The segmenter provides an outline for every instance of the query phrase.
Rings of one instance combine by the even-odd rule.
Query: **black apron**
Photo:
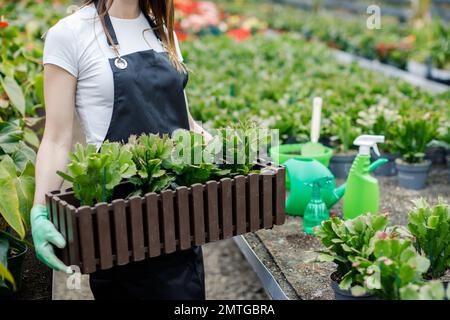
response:
[[[127,142],[130,135],[135,134],[149,133],[170,134],[178,128],[189,129],[189,124],[184,93],[188,78],[187,73],[177,71],[170,61],[168,53],[149,50],[109,59],[114,79],[114,102],[112,118],[105,140]],[[90,275],[90,286],[96,300],[109,299],[154,299],[159,300],[188,299],[205,299],[204,271],[201,246],[130,264],[96,272]],[[105,14],[105,26],[114,44],[118,46],[117,38],[109,16]],[[148,15],[143,13],[153,29],[156,25]],[[106,38],[111,47],[110,39]]]

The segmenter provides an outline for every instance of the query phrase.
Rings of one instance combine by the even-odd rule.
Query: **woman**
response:
[[[64,265],[54,254],[52,244],[60,248],[65,247],[65,240],[48,219],[48,213],[45,207],[45,193],[60,187],[62,181],[56,174],[57,169],[65,171],[72,142],[73,109],[77,111],[87,142],[100,148],[103,141],[126,141],[131,134],[154,133],[170,133],[179,128],[190,129],[197,132],[203,132],[201,127],[190,116],[184,91],[188,78],[173,29],[174,13],[173,0],[87,0],[77,12],[63,19],[50,29],[46,37],[44,53],[44,87],[46,110],[45,132],[38,152],[36,168],[36,190],[34,204],[31,214],[32,233],[38,258],[55,270],[70,272],[70,268]],[[90,285],[95,299],[205,299],[202,250],[200,246],[184,251],[94,273],[90,277]]]

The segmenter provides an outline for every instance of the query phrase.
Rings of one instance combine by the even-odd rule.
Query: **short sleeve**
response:
[[[177,56],[180,62],[183,62],[184,59],[183,58],[179,44],[179,42],[176,34],[174,31],[174,42]]]
[[[73,31],[67,27],[63,20],[57,23],[46,33],[43,57],[43,64],[52,64],[61,67],[75,77],[78,77],[78,56],[77,43]]]

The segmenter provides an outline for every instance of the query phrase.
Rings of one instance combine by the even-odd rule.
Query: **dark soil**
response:
[[[24,262],[23,271],[22,288],[12,298],[16,300],[50,300],[52,297],[52,274],[51,270],[38,260],[36,259],[34,250],[31,247],[26,254]]]

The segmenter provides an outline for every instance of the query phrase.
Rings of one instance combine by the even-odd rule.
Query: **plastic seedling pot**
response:
[[[369,294],[365,294],[361,296],[353,296],[350,289],[344,290],[339,287],[339,283],[335,280],[337,273],[338,272],[335,272],[330,275],[331,286],[334,292],[335,296],[335,300],[377,300],[376,296],[374,295]]]
[[[383,165],[376,168],[373,172],[376,176],[394,176],[398,174],[396,165],[395,164],[396,159],[397,159],[401,156],[387,153],[382,153],[380,157],[388,159],[388,162]],[[378,157],[373,155],[372,156],[372,161],[375,161]]]
[[[22,286],[23,266],[24,261],[28,248],[24,243],[18,241],[10,240],[10,247],[13,248],[16,253],[12,256],[8,257],[8,267],[15,281],[17,291],[20,290]],[[8,286],[6,287],[0,287],[0,299],[8,299],[13,297],[14,293],[12,289]]]
[[[67,240],[67,245],[63,250],[55,249],[59,258],[68,265],[75,265],[80,267],[82,273],[88,274],[97,271],[166,254],[211,242],[283,224],[285,220],[285,201],[286,195],[284,166],[276,169],[246,176],[237,176],[233,178],[224,178],[219,181],[209,181],[204,184],[179,187],[175,190],[166,190],[159,193],[149,193],[142,197],[136,196],[126,199],[133,187],[128,183],[123,183],[117,187],[111,203],[99,203],[92,207],[80,206],[71,190],[48,193],[46,198],[51,220]]]
[[[432,147],[428,147],[426,151],[425,159],[431,160],[432,164],[445,164],[446,160],[446,152],[445,148],[441,147],[434,146]]]
[[[333,155],[333,156],[330,161],[330,165],[329,166],[330,170],[337,179],[346,179],[348,175],[356,155],[341,155],[337,154],[339,155]]]
[[[398,172],[398,180],[400,186],[407,189],[420,190],[426,188],[426,183],[431,166],[431,160],[425,160],[424,162],[416,164],[409,164],[404,162],[400,159],[396,159],[396,165]]]

